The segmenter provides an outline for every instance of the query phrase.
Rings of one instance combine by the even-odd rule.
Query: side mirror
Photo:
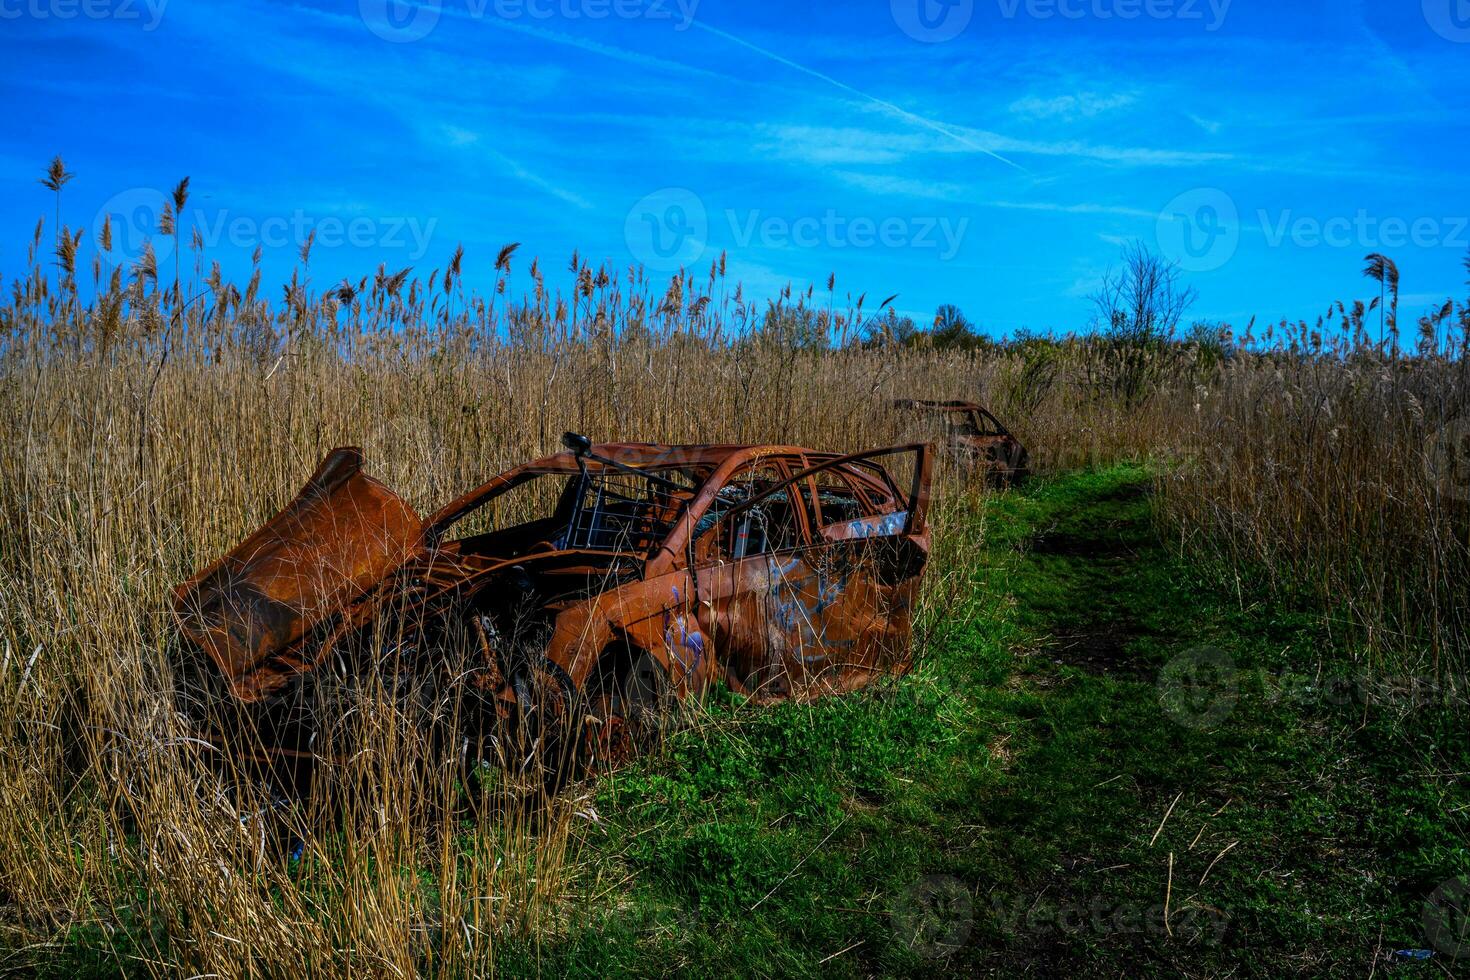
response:
[[[562,437],[562,444],[576,455],[580,457],[590,454],[592,447],[592,443],[589,437],[571,432],[565,432]]]

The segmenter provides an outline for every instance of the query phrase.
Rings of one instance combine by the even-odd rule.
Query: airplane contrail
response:
[[[1025,167],[958,133],[941,124],[912,112],[900,106],[862,91],[849,84],[754,44],[726,31],[714,27],[695,19],[690,25],[753,51],[768,59],[808,75],[874,104],[904,119],[947,137],[1023,172],[1029,172]]]

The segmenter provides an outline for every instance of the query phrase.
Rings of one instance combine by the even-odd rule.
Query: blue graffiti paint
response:
[[[803,662],[810,663],[828,659],[825,649],[835,645],[826,639],[825,611],[836,603],[846,590],[851,576],[851,564],[842,560],[835,569],[820,565],[813,573],[797,578],[792,575],[800,566],[800,559],[794,559],[783,567],[772,559],[768,565],[773,582],[770,589],[772,618],[781,630],[798,632],[799,656]],[[809,654],[804,651],[809,647],[816,651]],[[806,593],[814,593],[809,600]]]
[[[908,518],[907,512],[896,512],[877,518],[870,518],[850,525],[849,537],[859,539],[878,537],[896,536],[902,534]]]
[[[693,631],[689,629],[686,615],[682,612],[672,612],[681,602],[681,594],[678,586],[673,586],[671,591],[673,602],[673,606],[664,610],[662,617],[663,635],[666,646],[671,657],[687,675],[697,669],[705,653],[704,637],[697,629]],[[681,649],[692,656],[687,660],[680,654]]]

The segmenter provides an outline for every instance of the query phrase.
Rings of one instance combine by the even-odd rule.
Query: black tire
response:
[[[615,766],[656,744],[668,729],[674,705],[672,686],[664,667],[648,651],[633,649],[622,654],[604,658],[604,666],[596,679],[587,699],[589,737],[585,742],[585,751],[591,764]]]

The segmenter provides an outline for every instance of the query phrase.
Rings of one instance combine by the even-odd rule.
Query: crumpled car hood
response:
[[[232,551],[175,589],[175,610],[182,633],[204,650],[220,669],[233,694],[243,701],[257,701],[312,665],[297,647],[304,635],[377,584],[423,546],[423,522],[413,509],[386,486],[364,473],[362,450],[351,447],[332,451],[292,502]]]

